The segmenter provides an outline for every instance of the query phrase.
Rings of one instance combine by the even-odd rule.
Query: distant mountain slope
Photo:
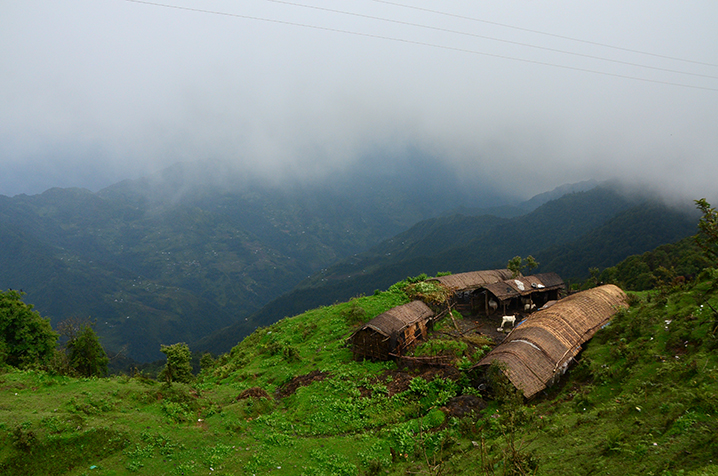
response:
[[[605,267],[613,265],[632,254],[643,252],[662,244],[675,241],[695,232],[696,214],[671,209],[654,202],[625,197],[609,186],[602,186],[585,192],[571,193],[541,206],[529,214],[513,218],[451,216],[427,220],[363,253],[323,270],[300,284],[288,293],[275,299],[249,318],[196,344],[202,349],[225,349],[259,325],[265,325],[312,308],[347,300],[355,295],[372,293],[408,276],[424,273],[433,275],[440,271],[460,272],[505,266],[509,258],[533,254],[541,264],[540,271],[556,271],[567,278],[587,278],[589,267]]]
[[[621,212],[601,226],[583,235],[580,239],[568,244],[555,246],[542,251],[535,256],[541,264],[540,270],[553,271],[558,273],[566,279],[587,277],[589,268],[593,267],[603,269],[615,265],[627,257],[645,252],[667,243],[673,243],[697,232],[698,213],[687,213],[654,203],[635,206]]]
[[[125,350],[130,357],[143,361],[161,358],[160,345],[184,341],[191,345],[204,336],[243,319],[318,271],[402,231],[415,223],[467,203],[478,204],[484,196],[459,186],[428,160],[409,170],[387,170],[369,162],[353,175],[336,176],[326,183],[290,183],[274,184],[241,174],[213,161],[179,164],[147,178],[122,182],[95,193],[81,189],[52,189],[35,196],[0,197],[0,288],[24,289],[27,301],[55,324],[71,316],[98,320],[97,330],[109,351]],[[501,197],[493,197],[487,204],[501,203]]]

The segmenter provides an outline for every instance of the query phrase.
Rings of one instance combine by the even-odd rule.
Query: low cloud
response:
[[[718,174],[718,67],[671,60],[457,18],[379,4],[356,6],[358,13],[535,45],[542,49],[303,8],[259,2],[248,7],[231,2],[214,2],[212,8],[229,16],[127,2],[58,4],[30,1],[0,6],[0,60],[7,68],[0,77],[0,165],[5,172],[0,180],[0,194],[38,193],[52,186],[80,186],[96,190],[119,180],[148,174],[179,161],[218,159],[273,180],[318,181],[365,164],[374,168],[411,167],[411,154],[436,161],[468,187],[490,184],[496,191],[526,198],[567,182],[613,179],[683,199],[705,196],[718,202],[714,179]],[[660,9],[648,2],[605,2],[590,9],[571,4],[559,9],[517,1],[479,11],[474,2],[457,1],[440,5],[444,11],[603,44],[707,62],[717,57],[718,34],[711,21],[718,9],[713,2],[684,5],[667,4]],[[198,9],[207,8],[204,2],[177,0],[172,5]],[[624,65],[586,57],[591,55],[632,64]],[[316,1],[311,5],[340,9],[336,4]],[[315,25],[325,29],[296,27],[288,23]],[[245,17],[267,18],[290,23],[266,22]],[[579,53],[583,56],[552,52],[548,48]],[[682,73],[643,68],[641,64]]]

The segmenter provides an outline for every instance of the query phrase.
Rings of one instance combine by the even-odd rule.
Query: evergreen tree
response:
[[[80,374],[87,377],[94,376],[103,376],[107,371],[109,359],[99,340],[98,336],[89,324],[84,324],[78,334],[69,340],[66,346],[69,352],[69,358],[70,366]]]
[[[0,363],[6,363],[12,366],[23,368],[37,366],[43,366],[49,363],[53,356],[58,336],[52,329],[49,320],[41,317],[37,312],[32,310],[33,306],[23,302],[22,297],[24,293],[12,290],[5,292],[0,291]]]
[[[178,343],[170,346],[161,345],[160,351],[167,356],[167,362],[160,374],[160,378],[165,380],[169,385],[172,381],[183,383],[190,383],[193,379],[191,363],[191,353],[189,347],[184,343]]]

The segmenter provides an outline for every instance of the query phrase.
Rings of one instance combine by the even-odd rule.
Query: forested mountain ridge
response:
[[[470,217],[457,215],[429,219],[419,223],[408,230],[375,246],[368,251],[351,257],[317,273],[286,294],[275,299],[245,321],[240,322],[197,343],[198,350],[228,349],[236,340],[256,328],[319,306],[345,301],[356,295],[372,293],[408,276],[449,271],[455,273],[481,269],[505,267],[508,260],[517,255],[525,256],[532,254],[541,264],[536,272],[555,271],[566,279],[586,279],[590,268],[613,266],[630,255],[640,253],[695,233],[698,214],[687,205],[682,210],[667,206],[654,199],[625,196],[612,186],[604,184],[589,191],[570,193],[542,205],[530,213],[509,219],[489,216]]]
[[[0,287],[25,290],[27,301],[56,324],[69,317],[96,319],[96,328],[106,349],[143,361],[160,359],[159,345],[185,341],[196,349],[226,350],[259,325],[266,325],[288,315],[385,287],[409,275],[447,271],[455,272],[505,265],[507,257],[528,254],[566,244],[632,206],[629,200],[607,188],[569,194],[548,202],[526,215],[514,216],[522,209],[530,209],[561,192],[557,189],[523,204],[492,205],[456,187],[439,186],[452,180],[428,164],[424,173],[399,171],[402,181],[385,171],[372,181],[369,170],[355,170],[356,175],[337,176],[332,183],[271,183],[236,174],[211,161],[174,166],[147,178],[121,182],[95,193],[82,189],[51,189],[39,195],[0,196]],[[467,203],[485,203],[502,216],[449,214]],[[217,348],[205,337],[220,334],[223,344]],[[482,209],[465,209],[469,213],[482,213]]]
[[[139,360],[160,359],[159,343],[190,342],[244,318],[317,271],[408,228],[417,221],[436,216],[464,203],[476,203],[479,197],[456,187],[416,187],[426,177],[414,169],[403,182],[385,173],[372,181],[368,171],[353,177],[337,176],[332,183],[273,183],[241,175],[211,161],[176,165],[148,178],[121,182],[95,193],[82,189],[51,189],[39,195],[0,196],[0,288],[24,289],[28,301],[55,324],[71,316],[95,319],[104,345],[112,352],[124,349],[127,355]]]

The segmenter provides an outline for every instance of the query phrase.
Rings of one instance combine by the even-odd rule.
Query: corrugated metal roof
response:
[[[545,388],[556,375],[557,371],[580,351],[581,345],[591,338],[600,327],[606,324],[619,309],[627,307],[625,292],[613,285],[605,285],[600,287],[577,293],[559,301],[548,309],[537,311],[511,332],[504,341],[479,362],[477,366],[488,365],[495,361],[501,362],[505,367],[504,371],[511,382],[529,398]]]

